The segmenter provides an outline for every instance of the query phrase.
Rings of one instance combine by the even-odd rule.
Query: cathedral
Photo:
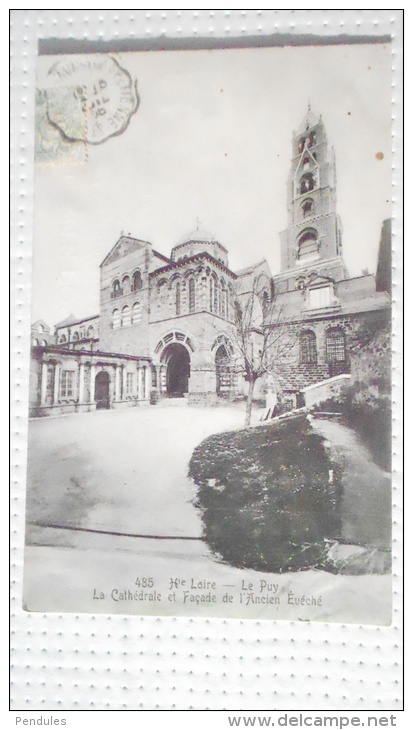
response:
[[[378,382],[390,364],[390,341],[389,337],[390,297],[370,273],[350,279],[343,258],[342,224],[336,210],[336,174],[334,154],[327,140],[324,122],[309,109],[299,129],[293,135],[291,167],[287,183],[288,226],[281,234],[281,271],[273,276],[265,259],[240,271],[231,270],[227,249],[215,237],[198,228],[173,248],[168,257],[158,252],[150,242],[122,235],[100,265],[100,313],[81,320],[72,315],[56,325],[53,334],[43,319],[32,324],[32,349],[30,391],[30,415],[35,416],[154,404],[163,398],[185,398],[190,405],[215,405],[223,399],[244,398],[247,377],[239,357],[239,332],[236,309],[255,298],[258,312],[251,336],[251,347],[259,349],[264,328],[282,326],[291,339],[291,346],[279,362],[276,373],[257,382],[257,395],[263,397],[272,389],[293,407],[305,404],[305,390],[343,375],[358,378],[376,373]],[[276,325],[272,315],[276,308],[281,313]],[[389,249],[388,234],[380,245]]]

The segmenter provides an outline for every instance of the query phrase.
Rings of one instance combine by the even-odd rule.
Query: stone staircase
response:
[[[347,363],[338,363],[330,365],[327,362],[322,364],[303,364],[286,369],[281,374],[280,378],[282,389],[286,392],[296,393],[304,390],[305,388],[349,372],[349,367]]]
[[[181,397],[164,397],[160,399],[156,405],[159,407],[168,407],[166,408],[175,407],[188,407],[188,398],[186,394],[185,396]]]

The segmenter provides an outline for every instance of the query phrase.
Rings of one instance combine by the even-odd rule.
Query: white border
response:
[[[401,436],[401,267],[402,237],[401,219],[402,119],[402,10],[394,10],[62,10],[12,10],[11,45],[11,163],[12,411],[12,650],[12,708],[19,713],[44,709],[47,715],[74,709],[203,710],[314,710],[336,712],[369,710],[382,712],[401,708]],[[24,525],[24,500],[26,457],[33,200],[34,71],[38,37],[48,36],[99,39],[170,37],[178,38],[203,36],[229,38],[271,34],[271,32],[372,35],[391,33],[393,40],[393,149],[394,169],[393,264],[395,268],[394,311],[394,399],[396,403],[394,427],[395,460],[394,501],[394,620],[391,627],[226,620],[151,618],[27,614],[21,608]],[[81,715],[63,712],[69,723],[79,722]]]

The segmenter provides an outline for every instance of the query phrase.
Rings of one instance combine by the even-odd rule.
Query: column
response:
[[[149,399],[150,397],[151,383],[151,369],[149,365],[144,369],[145,377],[145,399]]]
[[[126,384],[126,380],[127,382],[126,375],[126,368],[123,364],[122,367],[122,400],[126,400],[126,391],[127,393]]]
[[[137,369],[138,385],[138,399],[141,400],[143,399],[142,384],[142,367],[138,365]]]
[[[156,387],[159,393],[161,393],[162,388],[161,377],[161,365],[157,365],[155,366],[156,370]]]
[[[79,365],[79,378],[78,397],[78,401],[80,404],[83,403],[84,399],[84,364],[82,361]]]
[[[60,363],[56,363],[55,365],[54,380],[54,387],[53,404],[57,404],[59,399],[60,374]]]
[[[90,367],[90,402],[93,403],[95,402],[95,370],[96,366],[92,363]]]
[[[41,405],[44,405],[46,403],[47,389],[47,379],[48,365],[47,361],[42,363],[41,386]]]
[[[120,366],[116,364],[115,369],[115,402],[120,401]]]

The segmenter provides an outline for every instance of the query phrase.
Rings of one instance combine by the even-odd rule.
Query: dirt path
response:
[[[147,407],[139,409],[133,408],[126,411],[103,411],[71,417],[30,422],[27,516],[28,521],[131,533],[179,536],[200,536],[202,532],[201,519],[191,503],[196,491],[193,482],[187,476],[188,464],[194,447],[213,432],[240,428],[244,415],[242,409],[200,409]],[[72,535],[60,536],[66,542],[71,541]]]
[[[342,536],[345,541],[372,546],[381,549],[389,548],[391,544],[391,476],[374,463],[368,449],[362,444],[358,434],[346,426],[333,420],[317,419],[312,419],[312,427],[326,438],[332,449],[344,462],[342,514],[343,525],[342,530]]]

